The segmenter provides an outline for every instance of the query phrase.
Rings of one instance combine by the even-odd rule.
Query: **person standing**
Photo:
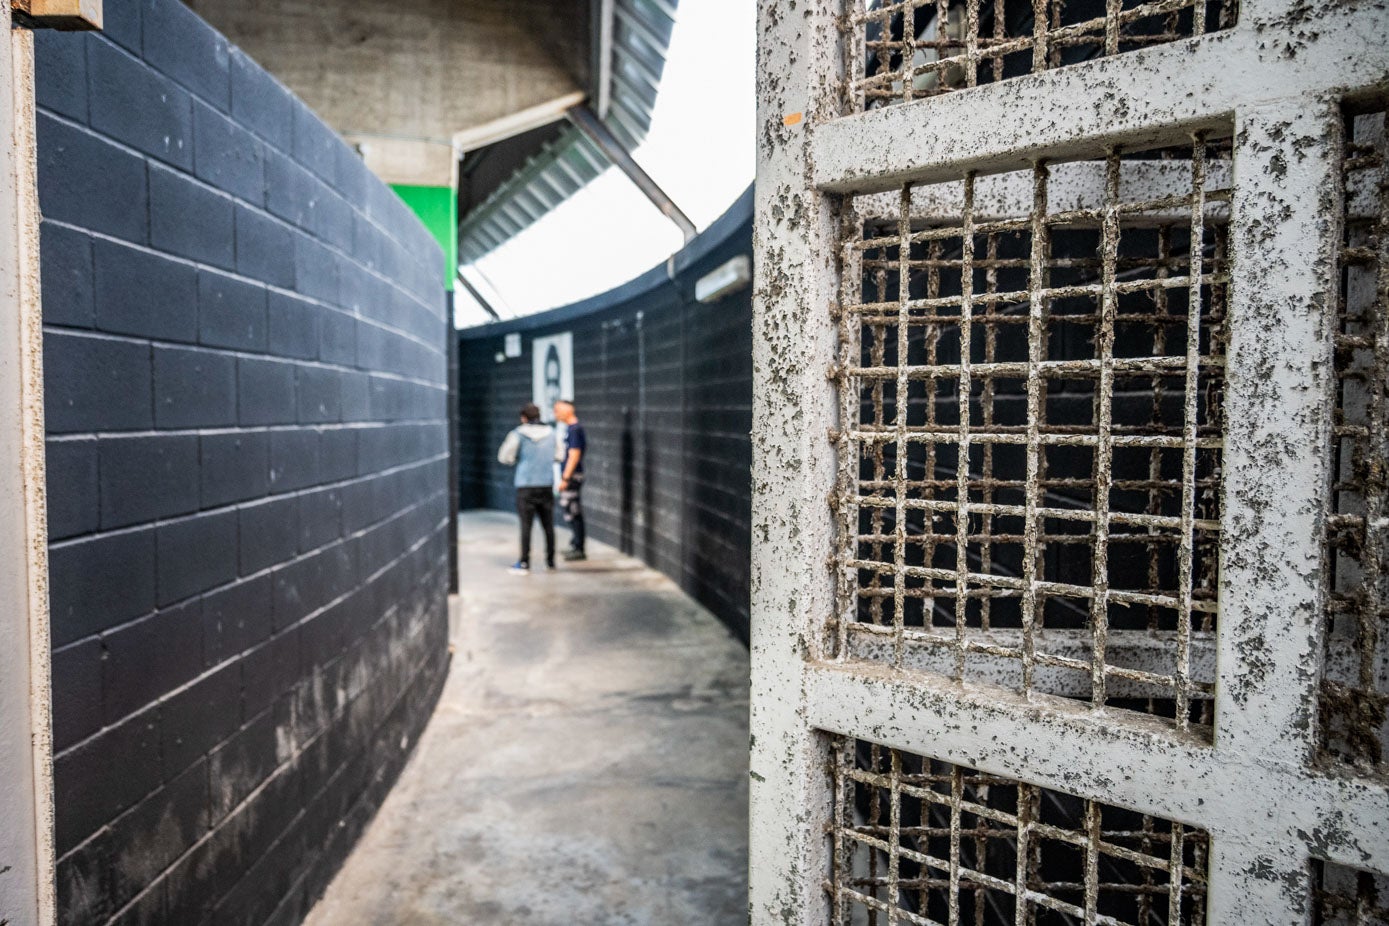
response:
[[[554,429],[540,422],[540,409],[531,402],[520,410],[521,424],[508,434],[498,452],[498,462],[515,468],[516,505],[520,521],[520,558],[509,570],[517,574],[530,574],[531,518],[539,518],[545,541],[545,561],[547,570],[555,569],[553,470],[555,439]]]
[[[570,525],[572,533],[571,548],[564,554],[567,561],[578,561],[586,559],[585,546],[585,526],[581,498],[581,492],[584,481],[584,459],[586,452],[586,435],[577,415],[574,402],[562,399],[554,403],[553,410],[555,419],[567,426],[559,487],[559,500],[566,523]]]

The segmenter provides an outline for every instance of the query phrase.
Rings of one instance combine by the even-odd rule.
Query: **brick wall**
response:
[[[747,195],[675,260],[673,275],[663,266],[622,287],[576,305],[523,319],[466,330],[460,336],[461,505],[469,507],[515,508],[510,469],[495,463],[496,448],[516,422],[520,406],[532,398],[531,339],[567,330],[573,334],[575,400],[590,443],[584,498],[591,535],[641,558],[673,578],[746,642],[748,634],[750,549],[751,288],[712,304],[700,304],[693,297],[694,281],[726,260],[751,251],[751,198]],[[506,332],[522,332],[523,356],[497,363]]]
[[[446,669],[447,514],[445,309],[438,247],[414,216],[308,108],[176,0],[107,0],[103,35],[38,33],[37,78],[48,454],[58,876],[62,923],[294,923],[321,891],[388,789],[431,709]]]

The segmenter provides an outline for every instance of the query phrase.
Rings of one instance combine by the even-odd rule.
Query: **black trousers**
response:
[[[581,495],[584,478],[583,474],[575,474],[568,480],[568,488],[560,492],[559,498],[565,521],[570,525],[572,533],[571,549],[583,552],[585,547],[586,534]]]
[[[546,564],[553,564],[555,555],[554,512],[554,500],[551,487],[545,486],[537,487],[517,487],[516,498],[517,509],[520,520],[520,562],[530,563],[531,523],[533,517],[539,519],[545,538]]]

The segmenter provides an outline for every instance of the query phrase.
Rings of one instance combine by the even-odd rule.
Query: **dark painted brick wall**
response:
[[[711,305],[699,304],[693,297],[695,280],[726,260],[751,251],[751,201],[747,195],[678,259],[673,280],[663,268],[584,303],[514,322],[466,330],[460,336],[461,506],[515,509],[510,469],[495,463],[496,448],[517,421],[518,408],[530,399],[532,338],[571,330],[575,362],[575,400],[589,440],[584,497],[590,533],[662,570],[723,620],[746,643],[749,624],[751,410],[751,289],[745,289]],[[497,363],[506,331],[522,331],[523,356]]]
[[[316,116],[177,0],[107,0],[103,35],[36,33],[48,457],[58,871],[62,923],[296,923],[324,887],[389,788],[431,710],[447,667],[446,311],[438,276],[440,251],[411,213]]]

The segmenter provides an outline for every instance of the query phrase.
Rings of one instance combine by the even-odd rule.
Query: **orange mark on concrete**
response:
[[[793,126],[799,124],[803,119],[803,112],[794,112],[784,116],[783,121],[783,126]]]

